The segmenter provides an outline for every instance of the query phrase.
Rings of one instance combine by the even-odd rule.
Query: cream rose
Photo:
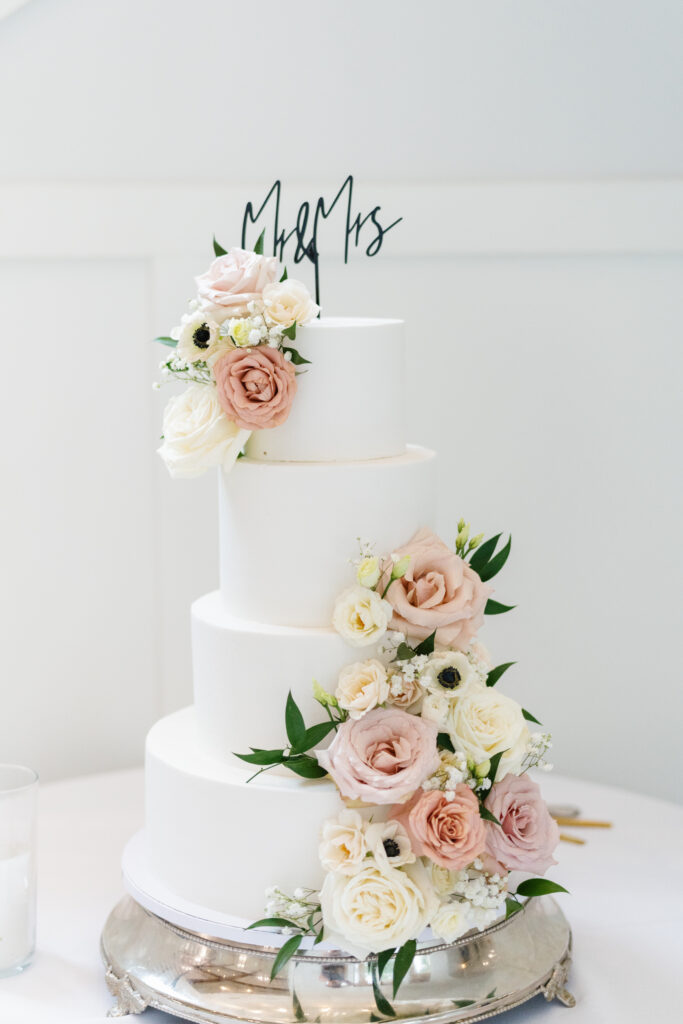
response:
[[[442,903],[431,919],[431,928],[435,935],[447,942],[452,942],[472,929],[471,905],[466,901],[454,900]]]
[[[212,385],[192,384],[180,395],[173,398],[167,404],[164,415],[164,441],[158,451],[173,478],[195,477],[212,467],[221,465],[227,468],[233,464],[249,436],[249,431],[241,430],[225,416],[218,402],[216,390]]]
[[[450,895],[454,890],[459,877],[459,872],[453,870],[430,861],[430,872],[432,884],[436,892],[441,898]]]
[[[344,668],[340,674],[335,695],[340,707],[348,711],[352,719],[359,719],[366,713],[386,701],[389,693],[389,688],[386,669],[382,663],[375,658],[364,662],[355,663]]]
[[[385,634],[392,612],[391,606],[375,592],[358,585],[345,590],[337,600],[333,614],[333,626],[346,642],[352,646],[359,647],[369,646],[379,640]]]
[[[305,285],[300,281],[293,279],[287,279],[281,282],[268,284],[263,290],[264,315],[269,323],[286,329],[296,322],[298,326],[305,324],[316,317],[320,308],[314,303]]]
[[[505,751],[500,761],[496,778],[500,780],[509,772],[517,773],[520,767],[529,742],[529,733],[519,704],[509,697],[491,688],[478,684],[470,684],[461,698],[453,703],[448,722],[448,731],[455,748],[476,764],[484,762],[500,751]]]
[[[356,810],[345,809],[334,819],[327,820],[322,826],[319,853],[321,863],[326,870],[346,875],[356,874],[368,851],[364,832],[365,822]]]
[[[326,937],[335,937],[342,947],[354,953],[358,950],[364,954],[402,946],[408,940],[420,935],[437,909],[438,903],[425,868],[418,862],[400,869],[382,869],[372,862],[351,877],[328,873],[321,891],[321,905]]]
[[[418,712],[417,704],[424,697],[424,690],[417,678],[410,678],[405,676],[399,671],[389,673],[389,691],[388,702],[394,706],[407,710],[411,709],[414,714]]]
[[[428,692],[425,696],[421,708],[421,714],[422,718],[435,723],[440,729],[444,729],[448,723],[451,710],[451,700],[443,694],[439,693]]]

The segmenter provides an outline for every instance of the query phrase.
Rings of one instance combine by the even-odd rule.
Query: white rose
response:
[[[313,301],[305,285],[300,281],[293,279],[287,279],[282,282],[267,284],[263,290],[262,296],[264,307],[264,314],[268,322],[282,327],[287,328],[296,322],[298,326],[303,325],[317,316],[319,308]]]
[[[227,468],[233,464],[249,436],[249,431],[241,430],[225,416],[218,402],[215,386],[192,383],[185,392],[169,401],[164,412],[164,441],[158,451],[173,478],[186,478],[198,476],[211,467],[222,465]]]
[[[389,687],[386,669],[382,663],[375,658],[364,662],[355,663],[344,668],[340,674],[335,695],[340,707],[348,711],[352,719],[359,719],[366,713],[386,701],[389,693]]]
[[[455,900],[442,903],[432,918],[430,924],[435,935],[447,942],[453,942],[473,928],[471,911],[473,907],[466,901]]]
[[[416,857],[412,849],[409,837],[405,829],[398,821],[390,820],[386,822],[370,823],[366,829],[366,842],[368,848],[380,868],[396,868],[416,862]]]
[[[355,874],[368,851],[364,831],[365,822],[357,811],[347,809],[340,812],[337,818],[326,821],[322,826],[319,853],[321,863],[327,871],[340,873],[346,875]]]
[[[448,722],[451,709],[451,701],[442,693],[438,693],[428,692],[425,696],[421,708],[421,717],[434,722],[440,727],[445,728]]]
[[[425,868],[418,862],[400,869],[381,869],[372,861],[350,878],[335,873],[327,875],[321,891],[321,905],[326,937],[336,937],[342,947],[354,953],[358,950],[364,954],[401,946],[407,941],[420,935],[437,909],[438,903]]]
[[[446,651],[437,652],[431,655],[427,664],[420,674],[420,682],[431,692],[452,697],[459,696],[467,684],[478,679],[477,673],[466,655],[459,651]]]
[[[177,355],[187,363],[206,361],[213,353],[217,344],[219,325],[199,310],[183,316],[178,334],[178,344],[176,350]]]
[[[449,717],[448,730],[454,746],[476,765],[484,762],[500,751],[505,751],[501,759],[496,777],[499,782],[508,772],[518,772],[529,742],[529,734],[520,705],[511,698],[491,688],[478,684],[471,684],[461,698],[453,703]]]
[[[336,602],[333,614],[333,626],[346,642],[355,647],[369,646],[379,640],[385,633],[393,612],[392,606],[375,592],[360,586],[354,586],[342,593]]]

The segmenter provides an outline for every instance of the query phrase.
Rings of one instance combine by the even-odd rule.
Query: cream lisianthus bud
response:
[[[404,577],[408,569],[411,560],[409,555],[406,555],[393,564],[391,575],[391,581],[396,580]]]
[[[319,684],[317,680],[313,680],[312,686],[314,699],[322,706],[338,707],[338,702],[336,697],[328,692]]]
[[[362,586],[370,589],[374,588],[379,579],[380,573],[379,559],[375,556],[370,556],[362,559],[358,566],[357,573],[357,581]]]
[[[470,542],[469,546],[470,550],[474,550],[480,544],[484,536],[483,532],[474,537]]]
[[[481,779],[485,778],[488,774],[492,765],[488,759],[474,766],[474,773],[477,778]]]
[[[464,519],[465,518],[461,518],[458,523],[457,526],[458,532],[460,532],[465,529],[466,523]]]

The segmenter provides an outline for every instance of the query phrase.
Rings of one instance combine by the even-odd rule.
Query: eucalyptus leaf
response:
[[[283,759],[283,750],[254,750],[249,754],[240,754],[236,753],[233,755],[250,764],[259,765],[273,765],[282,763]]]
[[[508,606],[489,598],[485,607],[484,612],[485,614],[490,615],[502,614],[514,609],[517,606]]]
[[[495,667],[488,673],[486,681],[487,688],[494,686],[505,672],[517,662],[510,662],[508,663],[504,663]]]
[[[273,980],[289,961],[297,951],[302,941],[302,935],[294,935],[286,941],[280,949],[275,959],[271,970],[270,979]]]
[[[380,980],[389,961],[396,951],[394,947],[377,953],[377,964],[378,976]]]
[[[227,250],[222,247],[217,241],[214,234],[213,241],[213,247],[216,258],[226,254]]]
[[[522,881],[517,887],[516,893],[523,896],[534,897],[554,893],[569,893],[564,887],[549,879],[543,878],[533,878]]]
[[[408,660],[414,657],[417,652],[405,642],[400,642],[396,655],[396,660]]]
[[[373,961],[371,967],[373,994],[377,1008],[382,1015],[386,1017],[396,1017],[396,1013],[394,1009],[387,999],[381,991],[379,974],[376,960]]]
[[[433,653],[435,645],[436,630],[422,641],[415,649],[415,654],[421,656],[430,655]]]
[[[540,725],[542,724],[536,717],[527,710],[523,708],[522,711],[523,717],[528,721],[530,721]]]
[[[478,573],[482,581],[486,582],[498,574],[505,564],[508,558],[511,548],[511,535],[506,545],[495,556],[490,559],[486,565],[482,566]]]
[[[253,252],[258,255],[263,255],[264,249],[265,229],[263,229],[254,247]]]
[[[303,741],[306,731],[304,720],[300,710],[290,691],[287,698],[285,714],[285,724],[288,739],[293,748],[296,747]]]
[[[284,266],[282,275],[280,279],[280,284],[288,279],[288,274],[286,266],[285,268]]]
[[[178,341],[168,336],[159,336],[154,339],[154,342],[159,343],[165,346],[172,348],[177,348]]]
[[[287,337],[289,340],[294,341],[296,337],[296,330],[297,326],[296,321],[283,331],[283,336]]]
[[[396,954],[393,975],[393,995],[396,996],[404,979],[408,973],[413,963],[417,950],[417,943],[415,939],[410,939],[401,947]]]
[[[287,758],[284,762],[285,766],[296,774],[303,778],[310,779],[315,779],[324,778],[327,774],[326,770],[321,767],[315,758],[305,754],[301,754],[296,756]]]
[[[292,347],[282,346],[282,351],[285,353],[290,355],[291,361],[294,365],[310,365],[311,361],[304,358],[298,351],[298,350]]]
[[[442,748],[452,753],[454,752],[454,747],[449,735],[446,733],[440,732],[437,737],[437,745]]]
[[[294,926],[293,922],[287,919],[275,917],[258,920],[249,925],[245,930],[250,930],[258,928],[290,928]]]
[[[469,561],[470,567],[477,573],[485,566],[493,554],[496,546],[502,534],[499,533],[476,548]]]

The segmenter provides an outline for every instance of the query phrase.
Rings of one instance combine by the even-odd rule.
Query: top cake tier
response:
[[[405,334],[403,320],[330,317],[317,320],[297,330],[295,345],[301,356],[310,361],[310,366],[302,366],[297,379],[298,389],[289,417],[282,426],[254,432],[247,443],[246,454],[253,460],[305,462],[335,462],[384,458],[404,454],[406,446],[404,421],[405,395]]]

